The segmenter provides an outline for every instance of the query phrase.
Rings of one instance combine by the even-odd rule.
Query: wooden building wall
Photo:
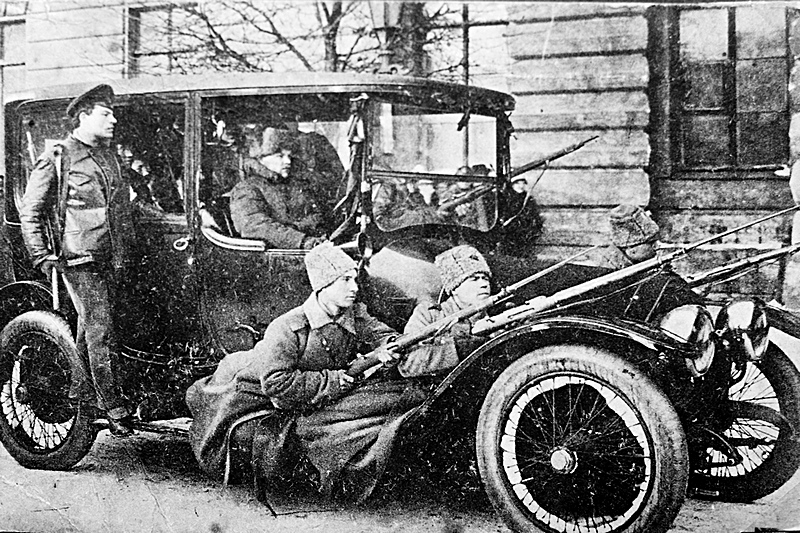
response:
[[[124,77],[126,46],[125,10],[123,4],[115,5],[107,0],[38,0],[31,2],[26,22],[28,46],[26,62],[27,68],[27,81],[29,86],[75,83],[82,81],[116,79]]]
[[[645,6],[624,6],[581,4],[518,4],[508,5],[510,21],[506,36],[513,61],[510,89],[517,99],[517,107],[512,117],[517,133],[512,143],[513,165],[518,166],[595,135],[600,137],[576,152],[553,162],[534,188],[534,196],[543,213],[544,229],[539,252],[542,256],[564,257],[578,248],[608,241],[608,210],[621,202],[648,206],[651,196],[649,178],[644,169],[648,165],[650,150],[646,128],[649,122],[647,42],[648,30]],[[531,171],[528,180],[536,180],[540,172]]]

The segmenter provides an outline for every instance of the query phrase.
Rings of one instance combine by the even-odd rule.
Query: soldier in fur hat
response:
[[[238,419],[264,409],[277,410],[282,422],[261,425],[234,443],[239,449],[247,449],[259,471],[255,473],[272,484],[290,474],[291,468],[307,458],[306,469],[318,472],[320,491],[331,496],[335,489],[356,500],[368,496],[383,471],[396,433],[410,410],[424,400],[424,391],[408,380],[374,379],[356,384],[346,371],[358,354],[381,347],[379,358],[385,365],[397,360],[396,352],[385,346],[398,333],[368,314],[364,305],[356,302],[358,289],[356,264],[345,252],[327,242],[311,250],[304,260],[313,291],[304,304],[275,319],[269,326],[263,338],[252,350],[230,354],[222,360],[214,374],[195,383],[187,392],[187,402],[194,417],[190,433],[191,444],[201,467],[214,478],[224,476],[229,450],[225,435]]]
[[[603,256],[599,266],[615,269],[622,268],[655,257],[656,253],[656,247],[659,234],[659,227],[642,207],[626,204],[622,204],[611,210],[609,216],[611,243],[603,252]]]
[[[445,298],[440,304],[423,303],[416,307],[404,329],[404,333],[413,333],[421,330],[430,324],[468,307],[479,304],[489,298],[491,286],[491,271],[483,255],[474,247],[467,245],[460,245],[442,252],[434,260],[439,271],[442,283],[442,291]],[[436,336],[421,343],[404,357],[398,365],[398,370],[403,377],[411,377],[434,374],[455,367],[459,361],[459,356],[468,353],[479,340],[471,335],[471,325],[482,316],[476,315],[470,319],[459,321],[447,330]]]
[[[306,191],[307,184],[291,175],[292,159],[297,148],[295,136],[286,129],[273,127],[260,128],[247,150],[249,157],[244,165],[244,178],[231,191],[230,209],[233,222],[241,237],[264,240],[269,247],[290,249],[297,248],[310,249],[324,241],[323,206],[318,205],[313,195]]]

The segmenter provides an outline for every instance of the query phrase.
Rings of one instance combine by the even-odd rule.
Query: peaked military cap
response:
[[[71,118],[75,116],[80,108],[86,105],[101,105],[112,109],[115,97],[113,90],[108,84],[100,84],[88,90],[71,101],[66,110],[66,114]]]

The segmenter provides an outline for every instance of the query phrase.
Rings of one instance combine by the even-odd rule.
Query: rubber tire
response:
[[[791,479],[800,466],[800,443],[797,439],[800,435],[800,373],[786,354],[771,342],[761,362],[755,364],[776,395],[780,413],[792,423],[795,429],[794,437],[781,429],[773,451],[766,460],[754,469],[743,474],[731,477],[708,475],[694,469],[690,476],[690,487],[698,490],[696,497],[704,499],[731,502],[751,502],[768,495],[778,489]]]
[[[63,318],[51,312],[36,310],[24,313],[11,320],[0,332],[0,389],[3,389],[11,374],[17,349],[15,346],[27,336],[33,335],[44,339],[55,347],[59,355],[59,360],[52,362],[65,372],[61,377],[57,409],[72,415],[73,423],[59,445],[51,450],[34,450],[21,441],[6,415],[8,397],[0,407],[0,440],[10,455],[22,466],[33,469],[54,470],[66,470],[78,463],[90,450],[98,433],[91,424],[91,420],[83,409],[69,406],[68,394],[70,373],[69,366],[69,358],[75,356],[76,348],[69,326]],[[31,410],[40,421],[39,415],[32,409]]]
[[[524,507],[516,496],[502,464],[501,438],[507,414],[517,397],[532,384],[557,375],[579,376],[601,383],[623,397],[634,411],[645,430],[652,458],[651,485],[638,510],[622,524],[613,527],[612,531],[624,531],[628,533],[663,533],[669,529],[684,502],[688,480],[688,450],[682,425],[674,408],[665,395],[638,369],[623,359],[604,349],[585,345],[552,345],[537,349],[523,356],[505,369],[493,384],[485,399],[479,416],[476,439],[476,448],[479,472],[489,499],[508,527],[517,532],[543,531],[548,532],[556,531],[543,523]]]

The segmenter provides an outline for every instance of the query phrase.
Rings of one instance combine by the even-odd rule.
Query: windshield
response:
[[[369,127],[371,141],[370,174],[374,217],[377,224],[383,231],[390,231],[413,225],[430,224],[447,224],[464,226],[483,231],[490,229],[497,219],[497,197],[495,184],[497,131],[495,117],[395,103],[381,102],[370,112]]]

